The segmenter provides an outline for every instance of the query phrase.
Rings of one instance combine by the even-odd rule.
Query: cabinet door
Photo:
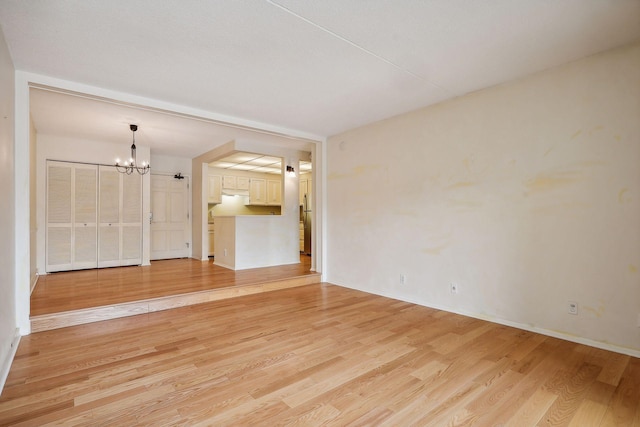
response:
[[[249,205],[267,205],[266,184],[266,179],[259,179],[251,178],[250,182],[249,195]]]
[[[224,175],[226,176],[223,176],[222,184],[222,188],[225,189],[236,189],[236,176]]]
[[[267,205],[281,205],[282,185],[282,180],[267,180]]]
[[[221,203],[222,199],[222,177],[219,175],[208,175],[208,203],[216,204]]]
[[[250,183],[250,179],[247,177],[236,177],[236,188],[239,190],[249,190]]]

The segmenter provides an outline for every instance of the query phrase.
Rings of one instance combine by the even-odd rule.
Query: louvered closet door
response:
[[[51,272],[68,270],[72,268],[72,184],[73,165],[56,162],[47,162],[47,209],[46,214],[47,218],[46,243],[46,271]]]
[[[98,267],[111,267],[120,265],[120,202],[121,174],[111,167],[99,166],[99,213],[98,218],[99,222],[98,247]]]
[[[119,173],[114,167],[106,166],[99,166],[99,206],[98,267],[108,267],[128,265],[139,265],[142,261],[142,177],[138,174],[127,175]]]
[[[79,164],[74,166],[74,202],[73,251],[72,270],[85,269],[97,267],[97,185],[98,180],[97,171],[98,169],[96,165],[81,165]]]
[[[122,234],[121,265],[136,265],[141,264],[142,260],[142,176],[136,173],[129,175],[123,175],[122,202]]]

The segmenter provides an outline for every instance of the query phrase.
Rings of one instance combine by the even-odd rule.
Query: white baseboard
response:
[[[37,282],[39,278],[39,274],[37,273],[32,277],[31,281],[30,292],[30,294],[32,294],[36,286]]]
[[[640,350],[616,345],[570,334],[538,327],[531,325],[470,312],[461,311],[435,305],[429,305],[407,298],[402,298],[396,295],[390,295],[379,293],[376,295],[407,302],[426,307],[470,317],[519,329],[569,341],[630,356],[640,358]],[[340,286],[369,293],[374,293],[364,289],[340,284],[330,281],[328,282]]]
[[[16,329],[14,337],[11,343],[11,346],[6,356],[2,361],[0,367],[0,395],[1,395],[13,361],[15,355],[21,338],[21,336],[18,329]]]

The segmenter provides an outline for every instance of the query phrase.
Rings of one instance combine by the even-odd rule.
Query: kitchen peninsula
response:
[[[214,264],[235,270],[299,263],[299,253],[293,247],[297,248],[296,241],[297,235],[290,218],[282,216],[282,183],[280,175],[272,175],[222,170],[215,168],[209,168],[209,204],[208,208],[209,224],[209,238],[213,238],[213,244],[209,243],[210,255],[214,255]]]
[[[235,270],[263,267],[277,265],[299,263],[299,255],[294,252],[283,250],[292,245],[288,244],[292,233],[284,233],[283,230],[287,225],[284,217],[277,215],[240,215],[215,217],[215,246],[216,250],[214,264]]]

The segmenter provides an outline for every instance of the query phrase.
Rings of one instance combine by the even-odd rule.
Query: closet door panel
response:
[[[97,268],[97,228],[94,224],[93,226],[83,226],[75,227],[73,269],[80,269]]]
[[[74,170],[74,215],[73,262],[72,269],[78,269],[97,268],[97,193],[98,189],[97,184],[98,178],[97,174],[98,168],[94,165],[75,165]]]
[[[73,175],[73,165],[57,162],[47,162],[47,182],[46,223],[47,229],[46,234],[45,257],[46,271],[51,272],[68,270],[72,269],[72,223]]]
[[[98,267],[111,267],[120,265],[120,227],[117,225],[107,225],[109,224],[99,226],[99,232]]]
[[[122,261],[124,265],[139,264],[141,259],[141,226],[122,226]]]
[[[106,166],[99,166],[99,211],[98,218],[99,224],[98,247],[98,267],[110,267],[120,265],[120,236],[121,186],[122,174],[118,172],[115,168]]]
[[[122,201],[122,217],[121,221],[122,233],[121,261],[123,265],[133,265],[140,264],[142,260],[142,225],[141,221],[142,217],[142,176],[137,174],[123,176]]]
[[[48,169],[47,192],[47,222],[59,224],[72,222],[72,211],[71,207],[72,195],[72,175],[73,169],[71,165],[63,165],[55,163],[49,165]]]
[[[141,222],[142,194],[142,178],[139,174],[123,175],[122,204],[122,223],[133,223],[137,224]]]
[[[100,166],[99,197],[99,220],[100,224],[116,224],[120,222],[120,186],[121,174],[113,168]]]
[[[50,226],[47,230],[47,255],[47,272],[52,272],[70,270],[71,268],[72,256],[71,248],[72,244],[72,231],[71,227],[62,227]]]

